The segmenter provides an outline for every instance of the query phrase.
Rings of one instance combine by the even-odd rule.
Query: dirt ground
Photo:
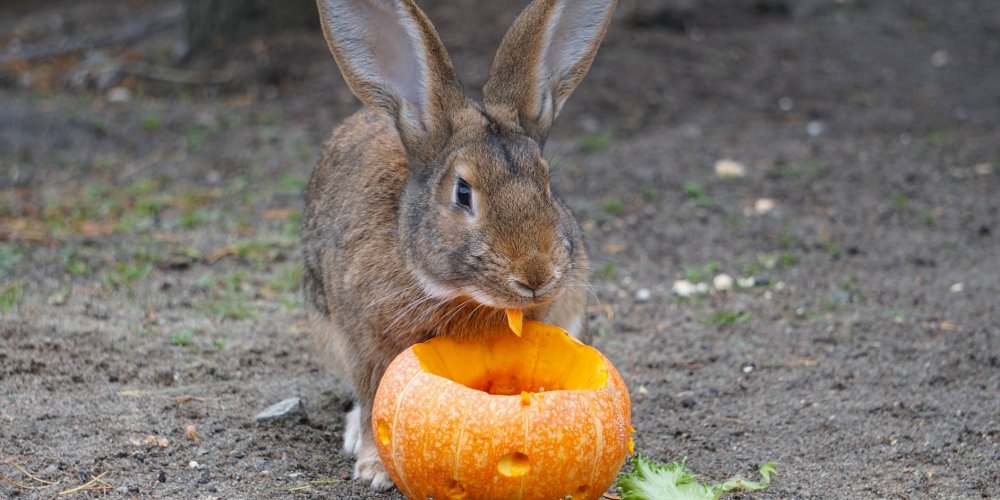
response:
[[[566,105],[546,152],[552,158],[554,187],[577,213],[594,259],[592,322],[599,334],[594,344],[617,364],[632,392],[637,451],[660,460],[688,459],[689,468],[707,480],[753,474],[759,464],[774,460],[780,473],[769,491],[752,498],[972,498],[1000,496],[1000,4],[993,0],[623,1],[591,73]],[[357,108],[317,31],[300,30],[235,42],[212,54],[176,61],[182,32],[180,1],[17,2],[0,5],[0,474],[0,498],[49,498],[88,482],[113,497],[202,498],[397,498],[398,492],[375,495],[350,480],[351,460],[340,453],[347,392],[326,373],[303,327],[298,231],[304,183],[332,126]],[[501,35],[525,2],[462,1],[427,5],[471,94],[481,87]],[[268,424],[253,423],[253,414],[293,395],[305,400],[306,417]],[[675,280],[711,283],[722,272],[744,285],[683,298],[673,292]],[[729,158],[746,168],[743,177],[721,178],[713,166]],[[88,48],[60,51],[75,41]]]

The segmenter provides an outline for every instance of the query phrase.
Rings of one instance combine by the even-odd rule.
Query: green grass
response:
[[[171,344],[177,346],[186,346],[190,344],[194,337],[194,331],[189,329],[185,329],[171,334],[169,339]]]
[[[17,250],[10,247],[4,246],[0,248],[0,277],[5,277],[13,271],[20,263],[23,259],[23,255]]]
[[[644,182],[640,187],[640,193],[646,201],[654,201],[660,198],[661,192],[659,188],[655,184],[648,182]]]
[[[709,208],[713,206],[714,202],[710,197],[706,195],[704,191],[699,184],[693,181],[689,181],[684,184],[683,189],[686,196],[693,201],[694,201],[696,205],[702,208]]]
[[[785,224],[781,234],[778,239],[778,244],[780,247],[785,249],[794,247],[799,245],[801,240],[799,236],[795,233],[793,225],[790,222]]]
[[[707,322],[712,325],[719,327],[724,327],[746,322],[750,320],[751,316],[747,311],[737,311],[717,310],[712,312],[707,318]]]
[[[101,276],[101,284],[106,289],[128,288],[149,275],[154,267],[152,263],[148,262],[120,262],[116,264],[109,270],[104,271]]]
[[[285,173],[280,179],[279,183],[283,189],[291,193],[300,193],[305,190],[308,184],[308,179],[297,174],[293,173]]]
[[[717,261],[710,261],[700,265],[682,265],[682,269],[684,270],[684,278],[691,283],[696,283],[709,281],[713,278],[720,267],[720,263]]]
[[[19,302],[22,296],[23,290],[20,282],[15,281],[4,285],[2,289],[0,289],[0,311],[10,311]]]
[[[193,229],[202,226],[219,218],[219,212],[215,209],[204,207],[189,209],[182,213],[181,217],[178,223],[180,228],[185,229]]]
[[[907,208],[908,201],[905,195],[901,194],[894,194],[890,200],[891,207],[898,212],[902,212]]]
[[[828,165],[824,162],[818,160],[799,165],[790,165],[780,169],[777,172],[780,177],[787,180],[811,180],[826,175],[830,169]]]
[[[254,294],[250,291],[245,291],[244,286],[247,276],[246,272],[241,270],[233,273],[217,283],[209,274],[199,279],[197,285],[206,286],[217,285],[215,289],[209,291],[209,295],[203,306],[203,312],[210,316],[220,316],[227,319],[236,320],[251,318],[256,318],[256,311],[252,303]]]
[[[301,263],[295,263],[286,267],[275,277],[268,283],[268,287],[275,292],[281,293],[296,292],[301,288],[302,278],[305,269]]]
[[[161,120],[159,116],[155,114],[151,113],[144,116],[141,121],[141,126],[144,131],[149,132],[153,132],[160,129],[161,125]]]
[[[605,199],[602,203],[602,207],[604,211],[608,214],[612,216],[618,217],[624,214],[625,210],[624,206],[622,202],[616,199]]]
[[[796,256],[789,252],[783,252],[779,257],[778,263],[780,267],[790,267],[796,264],[798,260]]]
[[[601,132],[599,133],[585,133],[580,135],[579,142],[579,146],[581,151],[586,154],[598,153],[607,149],[611,146],[614,140],[614,136],[609,132]]]
[[[597,276],[602,279],[611,280],[617,277],[617,268],[615,264],[610,262],[608,262],[601,265],[596,271]]]

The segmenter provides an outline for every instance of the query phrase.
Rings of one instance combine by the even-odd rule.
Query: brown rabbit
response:
[[[611,17],[616,0],[535,0],[524,10],[503,39],[479,104],[465,97],[454,68],[432,24],[412,0],[318,0],[325,37],[349,87],[366,106],[334,130],[309,182],[303,225],[306,303],[315,337],[342,377],[353,384],[357,401],[347,416],[344,448],[357,456],[354,473],[379,491],[393,486],[375,450],[370,421],[374,393],[387,364],[406,347],[438,335],[464,336],[503,329],[506,308],[523,308],[527,317],[559,325],[586,341],[585,309],[588,263],[578,226],[567,209],[549,191],[549,168],[541,153],[547,135],[561,107],[588,70]]]

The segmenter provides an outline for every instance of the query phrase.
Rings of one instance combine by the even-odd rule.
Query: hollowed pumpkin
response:
[[[461,341],[443,336],[411,347],[399,355],[388,368],[380,384],[373,409],[372,423],[380,456],[390,476],[402,492],[410,499],[515,499],[598,498],[608,489],[631,449],[630,402],[624,382],[609,361],[595,349],[580,343],[560,328],[526,320],[519,338],[512,334],[495,336],[489,342]]]

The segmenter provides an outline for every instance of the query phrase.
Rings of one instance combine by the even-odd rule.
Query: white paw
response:
[[[362,480],[369,483],[373,491],[386,491],[392,488],[394,485],[380,460],[376,448],[370,444],[359,451],[354,470],[353,478]]]
[[[344,443],[343,447],[344,451],[353,455],[357,455],[361,447],[362,436],[361,435],[360,406],[355,404],[351,410],[345,415],[345,420]]]

